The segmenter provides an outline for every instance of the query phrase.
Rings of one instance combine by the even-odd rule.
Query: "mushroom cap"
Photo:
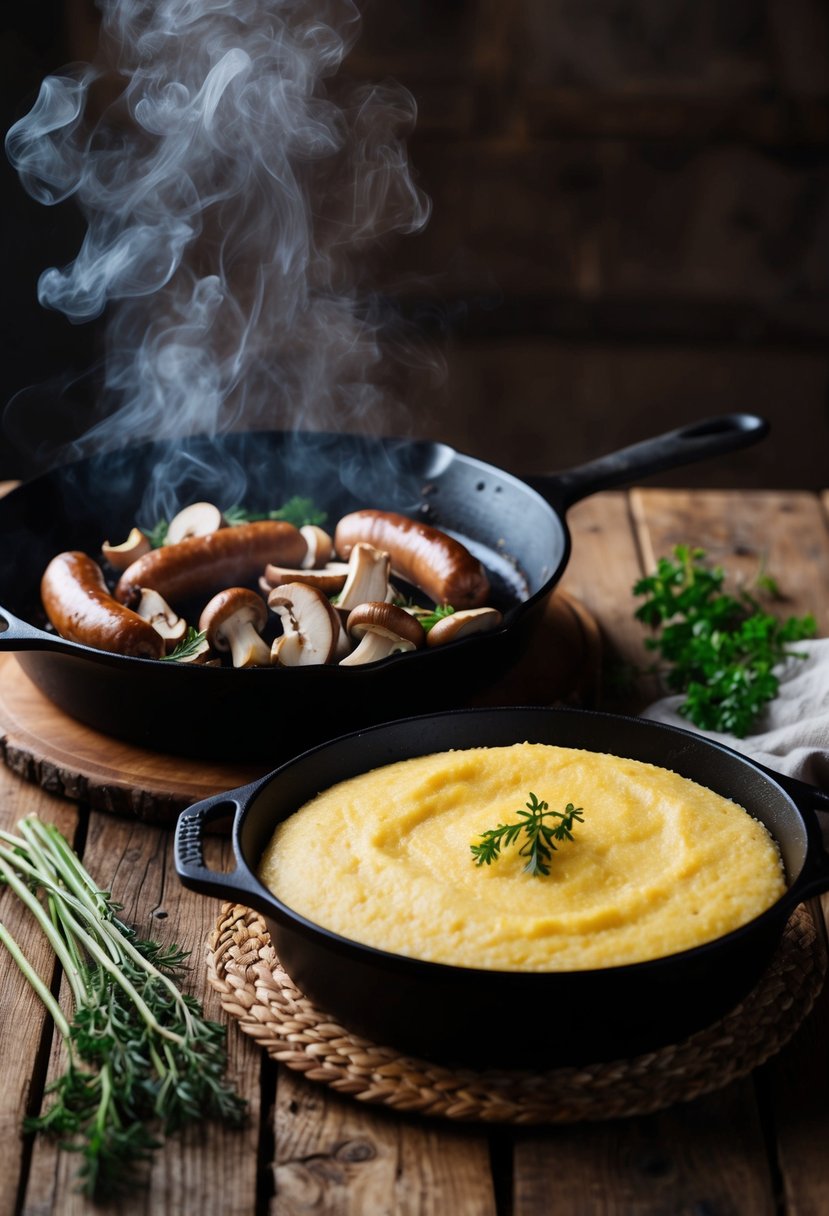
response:
[[[315,587],[328,595],[334,595],[341,591],[346,581],[349,566],[345,563],[334,562],[322,568],[295,568],[283,567],[270,563],[266,565],[261,585],[263,590],[267,587],[266,594],[275,588],[291,582],[300,582]]]
[[[318,525],[307,524],[299,528],[300,533],[306,541],[308,549],[302,565],[304,569],[314,568],[319,569],[325,566],[330,560],[334,552],[333,538]]]
[[[196,502],[180,510],[170,521],[164,541],[164,545],[172,545],[189,538],[207,535],[220,529],[224,522],[220,509],[210,502]]]
[[[133,561],[149,552],[151,547],[149,539],[139,528],[133,527],[125,541],[117,545],[111,545],[108,540],[103,542],[101,551],[103,555],[114,569],[123,572]]]
[[[140,587],[140,599],[136,610],[144,619],[152,621],[156,618],[160,618],[166,625],[172,627],[181,619],[159,592],[152,588],[146,587]]]
[[[422,646],[426,639],[426,635],[419,621],[404,609],[393,604],[385,602],[366,602],[355,607],[349,614],[347,622],[348,634],[359,640],[369,631],[377,632],[385,636],[399,638],[410,643],[416,648]]]
[[[429,630],[426,639],[428,646],[436,646],[474,634],[495,629],[501,624],[503,617],[500,611],[491,607],[461,610],[442,618]]]
[[[266,625],[268,617],[267,605],[258,593],[243,587],[233,587],[221,591],[210,600],[201,613],[199,621],[199,630],[205,632],[209,644],[219,650],[228,650],[228,644],[223,635],[223,626],[232,619],[249,621],[258,632]]]
[[[274,641],[271,655],[276,662],[291,666],[329,663],[335,656],[342,632],[339,616],[323,592],[304,582],[295,581],[273,588],[268,598],[268,606],[281,617],[284,635]]]
[[[187,635],[187,622],[178,615],[158,592],[151,588],[141,588],[141,596],[135,611],[155,629],[166,641],[168,652]]]

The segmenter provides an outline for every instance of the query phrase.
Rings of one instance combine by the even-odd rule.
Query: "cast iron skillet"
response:
[[[719,417],[674,431],[569,471],[525,481],[438,443],[331,434],[266,432],[154,444],[110,453],[53,470],[13,491],[0,502],[0,628],[0,649],[17,651],[20,664],[38,687],[65,712],[96,729],[152,749],[199,757],[264,758],[271,764],[348,729],[404,714],[458,706],[494,681],[516,660],[531,633],[532,620],[564,572],[570,550],[566,508],[586,495],[666,468],[721,454],[757,442],[768,430],[763,419],[741,414]],[[215,669],[109,654],[64,640],[46,631],[38,592],[42,572],[55,553],[76,548],[97,557],[103,540],[124,538],[136,521],[148,527],[157,522],[140,515],[146,490],[155,478],[165,480],[169,511],[205,497],[225,508],[241,500],[251,510],[267,510],[295,495],[311,497],[333,524],[343,513],[367,505],[425,519],[463,539],[489,569],[494,603],[506,612],[502,629],[449,646],[400,656],[363,668]],[[169,474],[159,472],[174,449],[178,460]]]
[[[429,1059],[495,1065],[569,1064],[627,1056],[678,1040],[723,1015],[750,990],[770,960],[789,916],[798,903],[829,889],[829,855],[824,850],[814,808],[829,810],[829,794],[772,772],[727,748],[687,731],[644,720],[578,710],[501,708],[490,710],[464,710],[396,721],[343,737],[313,749],[252,784],[196,804],[179,817],[175,840],[176,869],[183,884],[208,895],[241,902],[265,915],[279,959],[302,991],[349,1029]],[[789,889],[772,907],[743,927],[708,944],[653,961],[586,971],[534,973],[483,970],[419,961],[355,943],[310,922],[288,909],[259,882],[254,873],[275,826],[320,790],[381,765],[436,751],[509,744],[526,740],[607,752],[669,768],[738,802],[769,829],[780,846]],[[234,871],[214,872],[202,860],[202,835],[211,821],[233,814]]]

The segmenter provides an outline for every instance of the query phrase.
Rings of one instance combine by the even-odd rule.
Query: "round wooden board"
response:
[[[181,809],[201,799],[254,780],[274,767],[266,763],[211,762],[153,752],[97,732],[68,716],[48,700],[28,678],[11,655],[0,656],[0,750],[7,765],[19,775],[49,791],[88,804],[93,808],[167,826],[173,825]],[[601,644],[597,625],[584,606],[560,590],[549,602],[524,659],[501,681],[476,700],[475,705],[581,703],[596,696]]]

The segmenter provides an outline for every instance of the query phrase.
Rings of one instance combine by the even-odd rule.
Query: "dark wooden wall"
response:
[[[829,10],[825,0],[364,0],[364,34],[348,60],[348,70],[367,79],[397,78],[414,93],[420,114],[408,147],[419,181],[434,203],[427,230],[397,244],[383,266],[383,285],[447,359],[443,382],[416,361],[404,386],[414,432],[435,436],[521,473],[564,467],[656,431],[724,411],[753,410],[771,419],[774,438],[745,453],[663,477],[662,482],[820,488],[829,484]],[[79,236],[71,215],[47,213],[26,198],[4,166],[6,296],[0,407],[26,384],[32,366],[54,378],[55,428],[75,426],[87,388],[75,378],[92,354],[93,336],[38,308],[33,291],[41,266],[72,258]],[[49,0],[46,13],[5,17],[3,98],[9,121],[27,109],[41,76],[68,58],[65,18],[85,5]],[[0,476],[30,471],[7,434],[0,442]]]
[[[435,209],[425,233],[401,243],[394,257],[416,315],[442,317],[448,328],[448,384],[440,394],[431,386],[422,393],[416,426],[515,469],[557,469],[656,430],[722,411],[755,410],[771,419],[774,439],[745,454],[661,479],[672,482],[813,487],[829,483],[829,5],[821,0],[373,0],[364,9],[364,33],[349,66],[366,77],[394,76],[412,90],[420,111],[409,154]]]

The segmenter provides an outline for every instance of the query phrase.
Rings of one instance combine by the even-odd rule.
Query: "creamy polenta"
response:
[[[504,970],[573,970],[618,965],[664,956],[714,939],[754,918],[785,892],[784,872],[776,845],[766,829],[737,804],[669,770],[612,755],[525,742],[505,747],[448,751],[385,766],[327,789],[279,825],[263,857],[259,877],[286,905],[316,923],[353,940],[399,954],[445,963]],[[573,825],[573,842],[562,842],[554,853],[547,878],[525,874],[520,840],[489,866],[476,866],[470,847],[488,829],[516,820],[531,791],[557,811],[572,802],[583,809],[584,822]]]

